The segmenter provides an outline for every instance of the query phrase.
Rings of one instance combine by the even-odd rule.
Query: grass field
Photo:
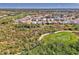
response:
[[[60,33],[50,34],[46,36],[42,39],[42,43],[38,46],[30,51],[29,54],[43,54],[52,55],[50,54],[57,55],[64,55],[69,54],[67,55],[75,54],[79,54],[79,46],[78,48],[79,40],[78,42],[79,38],[76,34],[69,32],[58,32]]]

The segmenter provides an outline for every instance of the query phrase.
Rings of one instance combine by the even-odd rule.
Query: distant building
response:
[[[74,24],[79,24],[79,19],[77,19],[75,20],[70,21]]]
[[[31,20],[30,17],[27,16],[25,17],[24,18],[15,20],[15,23],[24,23],[31,24]]]
[[[75,23],[76,24],[77,23],[78,25],[79,21],[77,18],[77,20],[73,20],[74,18],[74,16],[70,16],[70,17],[66,15],[62,15],[62,17],[60,16],[54,16],[46,15],[40,16],[42,15],[35,15],[37,16],[31,15],[33,16],[27,16],[23,18],[15,20],[15,23],[21,23],[34,24],[55,24],[53,23],[58,24],[56,23],[61,24],[68,24]]]

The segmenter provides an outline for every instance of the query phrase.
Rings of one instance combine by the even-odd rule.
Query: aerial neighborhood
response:
[[[25,16],[24,18],[18,19],[15,20],[15,23],[21,23],[34,24],[53,24],[57,23],[62,24],[72,24],[72,23],[76,24],[74,23],[79,24],[79,17],[77,17],[78,15],[77,14],[75,15],[73,11],[71,11],[73,12],[68,14],[66,10],[66,12],[63,12],[63,15],[61,11],[56,12],[58,11],[54,11],[54,13],[45,13],[45,11],[43,15],[43,13],[39,13]],[[49,11],[48,10],[48,12],[49,12]],[[60,12],[61,12],[61,13],[60,14]],[[66,13],[67,13],[67,14],[66,15]],[[70,15],[69,16],[69,14],[70,14]]]
[[[79,9],[0,9],[0,53],[1,55],[6,54],[6,55],[10,54],[23,55],[21,54],[26,55],[49,55],[47,54],[54,55],[74,55],[72,54],[77,55],[79,55]]]
[[[9,3],[11,4],[7,3],[1,3],[0,6],[0,55],[79,55],[79,3],[75,4],[77,3]]]

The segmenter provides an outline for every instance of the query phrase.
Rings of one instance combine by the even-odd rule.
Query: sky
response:
[[[0,3],[0,8],[28,8],[26,9],[31,8],[31,9],[34,8],[38,8],[36,9],[42,8],[46,9],[44,8],[48,9],[49,8],[79,8],[79,3]]]

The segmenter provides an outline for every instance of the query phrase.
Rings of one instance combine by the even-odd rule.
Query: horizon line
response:
[[[61,8],[65,9],[69,9],[67,8],[72,9],[79,9],[79,3],[0,3],[0,8],[6,9],[4,8],[15,9],[13,8],[20,9],[50,9],[48,8],[53,9],[58,9],[56,8],[61,9]]]

